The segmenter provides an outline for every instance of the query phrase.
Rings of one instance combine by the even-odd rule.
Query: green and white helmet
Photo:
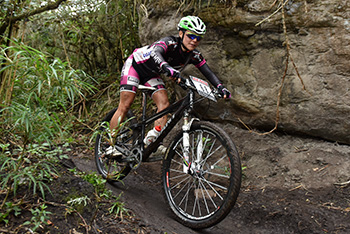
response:
[[[206,32],[206,26],[202,20],[199,17],[195,16],[186,16],[181,19],[177,27],[178,30],[188,30],[200,35],[204,35]]]

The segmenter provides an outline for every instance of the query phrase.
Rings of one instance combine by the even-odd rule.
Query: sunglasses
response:
[[[202,39],[203,37],[202,36],[198,36],[193,34],[186,34],[186,36],[192,40],[197,39],[197,41],[203,40]]]

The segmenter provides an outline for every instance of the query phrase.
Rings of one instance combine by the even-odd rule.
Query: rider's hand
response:
[[[231,92],[221,84],[220,83],[217,87],[219,94],[225,99],[231,98]]]
[[[162,63],[161,67],[163,71],[164,71],[167,76],[173,78],[175,80],[179,78],[180,78],[180,72],[169,65],[169,64],[165,62],[163,63]]]

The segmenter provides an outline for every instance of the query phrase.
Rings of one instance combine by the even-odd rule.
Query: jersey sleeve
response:
[[[205,79],[208,79],[213,86],[216,87],[220,84],[222,84],[222,83],[212,70],[211,70],[207,64],[206,63],[200,67],[199,68],[200,72],[207,78]]]
[[[158,68],[161,69],[161,66],[165,61],[164,57],[166,53],[170,48],[168,47],[171,47],[172,43],[176,43],[172,37],[166,37],[156,42],[152,45],[153,49],[152,47],[151,57]]]
[[[200,71],[206,78],[208,80],[209,80],[212,85],[216,87],[220,84],[222,83],[212,70],[211,70],[203,56],[202,56],[200,52],[195,50],[194,52],[193,50],[193,57],[192,62]]]
[[[198,68],[202,67],[205,63],[206,65],[206,61],[200,52],[196,50],[195,49],[192,53],[192,64]]]

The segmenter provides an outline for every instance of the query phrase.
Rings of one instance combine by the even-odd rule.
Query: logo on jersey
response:
[[[149,57],[151,55],[152,51],[150,51],[144,54],[143,55],[144,58]]]
[[[159,64],[162,62],[162,59],[158,56],[156,52],[152,51],[151,55],[156,63]]]
[[[193,57],[198,60],[201,61],[202,60],[200,54],[198,53],[194,53],[194,56]]]
[[[127,84],[132,85],[138,85],[139,84],[139,80],[137,78],[130,76],[128,76],[127,79]]]

